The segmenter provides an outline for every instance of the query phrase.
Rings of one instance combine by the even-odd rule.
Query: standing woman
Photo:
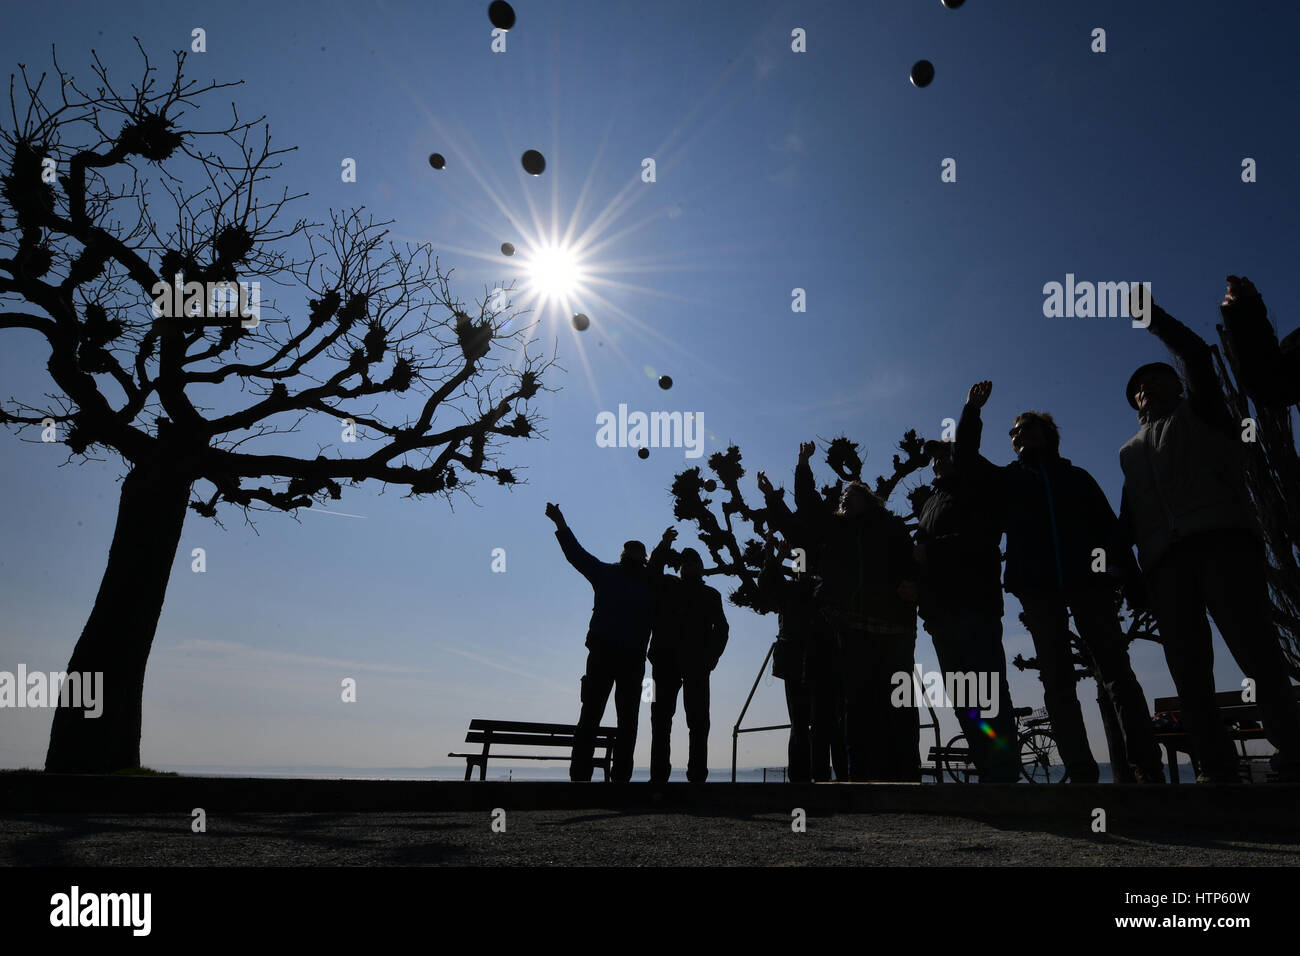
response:
[[[912,542],[902,519],[888,510],[883,503],[865,484],[855,481],[844,486],[838,510],[821,518],[823,551],[819,564],[822,579],[816,594],[817,605],[834,632],[841,652],[845,731],[849,780],[918,781],[920,725],[916,706],[893,706],[892,697],[898,673],[910,681],[915,670],[917,576]],[[796,477],[796,500],[801,508],[816,494],[808,461],[814,447],[811,441],[802,446]]]

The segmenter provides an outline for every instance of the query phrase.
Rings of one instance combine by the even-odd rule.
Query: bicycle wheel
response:
[[[971,776],[977,772],[972,763],[967,739],[964,734],[959,734],[950,740],[945,750],[942,763],[943,771],[954,783],[969,783]]]
[[[1066,771],[1058,753],[1055,738],[1048,730],[1034,729],[1025,733],[1020,739],[1020,753],[1023,775],[1029,783],[1061,783],[1065,779]]]

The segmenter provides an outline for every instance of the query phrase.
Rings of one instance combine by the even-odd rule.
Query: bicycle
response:
[[[1046,708],[1013,708],[1012,715],[1016,718],[1018,746],[1024,780],[1030,783],[1063,783],[1067,777],[1065,766],[1061,763]],[[971,775],[978,775],[978,771],[970,757],[969,744],[965,734],[961,733],[952,738],[942,753],[942,770],[954,783],[969,783]]]

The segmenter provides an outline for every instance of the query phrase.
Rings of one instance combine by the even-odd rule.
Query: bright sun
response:
[[[584,277],[578,256],[572,248],[558,244],[547,244],[540,247],[525,263],[530,286],[544,304],[554,301],[562,304],[578,292]]]

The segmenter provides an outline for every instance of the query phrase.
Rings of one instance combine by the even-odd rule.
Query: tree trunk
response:
[[[47,772],[101,773],[139,766],[144,675],[186,514],[191,480],[155,461],[137,464],[123,480],[118,514],[107,565],[93,608],[67,667],[68,672],[99,673],[96,683],[103,707],[100,717],[86,717],[81,709],[60,706],[55,713],[45,768]]]
[[[1112,771],[1112,783],[1136,783],[1136,776],[1127,756],[1126,745],[1113,702],[1103,683],[1097,678],[1097,701],[1100,711],[1107,743],[1108,756]]]

